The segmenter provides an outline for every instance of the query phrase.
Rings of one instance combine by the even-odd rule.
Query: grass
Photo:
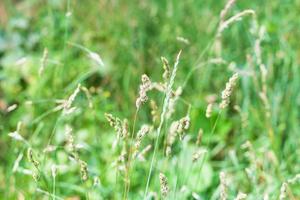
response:
[[[247,194],[247,199],[290,199],[295,200],[300,198],[299,175],[300,86],[299,31],[300,22],[298,14],[299,0],[264,1],[237,1],[228,11],[225,21],[236,14],[248,10],[241,20],[232,23],[219,34],[220,13],[227,1],[188,0],[184,1],[108,1],[86,0],[83,4],[72,0],[43,2],[31,0],[22,1],[4,0],[0,5],[0,164],[0,199],[152,199],[186,199],[218,199],[222,196],[232,200],[241,192]],[[164,83],[168,90],[158,91],[154,89],[147,92],[148,100],[137,111],[135,103],[139,93],[140,78],[145,73],[153,83]],[[230,98],[229,106],[220,110],[221,93],[229,79],[235,72],[240,75]],[[139,153],[150,144],[152,149],[144,155],[142,160],[132,157],[138,131],[145,124],[151,126],[151,131],[140,140]],[[187,115],[190,126],[182,131],[177,130],[170,156],[166,156],[170,128],[173,123],[181,124]],[[182,50],[177,68],[172,75],[174,80],[162,78],[164,70],[161,56],[168,60],[172,72],[177,53]],[[173,94],[181,86],[182,93],[174,103],[174,114],[168,115]],[[150,99],[156,103],[158,120],[152,121]],[[117,119],[113,129],[105,118],[105,113],[111,113]],[[205,117],[208,103],[213,104],[210,118]],[[196,144],[199,129],[204,130],[200,144]],[[117,137],[117,130],[127,132],[127,137]],[[72,140],[65,130],[67,125],[72,128]],[[196,162],[192,160],[196,152],[203,152]],[[165,198],[161,193],[161,182],[163,191],[169,190]],[[26,158],[28,149],[32,149],[30,159]],[[44,70],[39,74],[40,68],[44,63]],[[87,166],[88,179],[84,180]],[[78,86],[78,93],[71,97]]]

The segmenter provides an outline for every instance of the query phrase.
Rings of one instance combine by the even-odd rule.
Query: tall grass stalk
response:
[[[157,129],[156,139],[155,143],[154,150],[152,157],[149,171],[146,186],[144,196],[144,200],[146,199],[148,192],[149,186],[153,168],[153,166],[155,159],[159,139],[161,132],[162,127],[164,123],[165,117],[169,103],[170,97],[171,97],[172,87],[174,83],[179,62],[179,59],[181,54],[181,50],[180,50],[177,56],[176,60],[174,64],[174,68],[173,68],[172,72],[167,88],[164,100],[163,107],[163,108],[160,119],[160,123]]]
[[[128,160],[126,169],[125,186],[125,190],[124,194],[123,199],[127,199],[128,194],[130,189],[130,173],[131,157],[133,149],[133,147],[130,143],[130,149],[128,155]],[[132,131],[131,138],[129,142],[133,141],[133,140],[135,133],[135,128],[137,119],[138,111],[139,113],[139,108],[137,108],[134,116],[133,126]]]

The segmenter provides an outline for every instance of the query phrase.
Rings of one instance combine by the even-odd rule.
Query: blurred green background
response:
[[[260,70],[254,50],[256,38],[254,19],[248,16],[224,30],[222,37],[222,51],[220,55],[216,54],[212,47],[215,38],[221,11],[227,1],[205,0],[155,0],[151,1],[141,0],[1,0],[0,5],[0,168],[0,199],[47,199],[51,197],[40,192],[36,192],[36,188],[40,188],[51,193],[52,182],[50,168],[51,164],[63,165],[58,173],[56,187],[56,195],[64,199],[86,199],[87,190],[91,199],[122,199],[123,183],[116,176],[116,170],[112,164],[120,154],[110,148],[116,135],[104,118],[104,113],[111,113],[121,118],[127,118],[132,125],[135,112],[135,102],[138,92],[141,75],[145,73],[154,81],[160,82],[163,71],[160,57],[164,56],[173,64],[178,51],[182,48],[182,54],[175,82],[175,87],[186,84],[171,121],[185,116],[188,108],[185,102],[191,103],[191,126],[188,132],[189,140],[177,144],[175,155],[167,164],[162,152],[157,158],[158,162],[150,187],[151,191],[159,193],[158,170],[163,170],[169,179],[171,191],[178,195],[177,199],[196,199],[196,193],[202,199],[218,199],[219,172],[225,170],[229,175],[229,199],[233,199],[239,190],[249,194],[248,199],[262,199],[266,193],[270,199],[277,199],[282,182],[292,177],[300,171],[300,42],[300,0],[254,1],[238,0],[229,13],[229,17],[245,9],[253,9],[256,13],[257,29],[265,30],[261,42],[261,58],[267,70],[266,78],[268,109],[260,96],[261,81],[255,82],[255,76],[260,80]],[[68,166],[68,156],[63,152],[65,124],[71,124],[73,129],[76,142],[83,146],[79,156],[87,162],[91,178],[98,176],[101,183],[97,186],[92,186],[92,179],[85,183],[81,182],[76,166]],[[217,116],[216,110],[211,120],[204,118],[208,97],[215,96],[219,99],[220,94],[229,78],[234,72],[240,72],[240,78],[230,106],[220,117],[214,135],[209,134]],[[26,158],[26,145],[9,137],[8,133],[15,131],[19,120],[23,123],[20,133],[44,160],[43,164],[45,176],[43,182],[36,183],[26,171],[32,167]],[[65,99],[75,90],[78,82],[90,90],[93,108],[88,107],[88,100],[84,93],[80,93],[74,103],[79,109],[71,116],[63,117],[53,110],[57,105],[56,100]],[[129,199],[142,199],[151,156],[147,155],[146,162],[137,164],[132,177]],[[191,162],[188,158],[196,147],[193,143],[200,127],[204,130],[202,146],[209,150],[209,158],[205,163],[202,171],[197,170],[197,166],[190,168]],[[147,103],[138,114],[137,126],[151,122],[150,108]],[[43,149],[47,146],[50,135],[54,135],[52,144],[62,147],[44,156]],[[300,183],[290,186],[289,199],[300,199]],[[48,58],[44,73],[38,75],[44,48],[48,48]],[[89,57],[87,49],[100,55],[104,63],[103,66]],[[155,99],[161,110],[164,94],[154,94],[150,97]],[[255,155],[255,172],[248,174],[246,168],[252,169],[251,152]],[[202,64],[213,58],[224,59],[221,64]],[[254,148],[249,152],[241,147],[246,141],[250,141]],[[24,155],[20,161],[18,169],[12,170],[19,155]],[[175,178],[179,173],[177,191],[173,189]],[[147,142],[154,144],[154,132]],[[8,108],[14,104],[18,106],[9,113]],[[196,184],[193,177],[200,176],[200,183]],[[190,173],[188,181],[184,178],[186,173]],[[177,168],[172,163],[176,161],[180,163]],[[270,116],[266,115],[269,108]]]

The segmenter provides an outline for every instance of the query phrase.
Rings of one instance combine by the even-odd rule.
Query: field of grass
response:
[[[63,199],[70,200],[88,199],[93,200],[122,199],[219,200],[271,200],[300,200],[300,0],[228,0],[78,0],[0,0],[0,199],[17,200]]]

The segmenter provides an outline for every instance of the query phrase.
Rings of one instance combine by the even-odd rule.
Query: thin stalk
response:
[[[165,117],[169,103],[170,97],[171,97],[172,87],[174,83],[174,78],[175,80],[178,65],[181,52],[182,51],[180,51],[177,56],[176,61],[174,65],[174,69],[173,69],[171,77],[169,81],[168,88],[167,86],[166,94],[164,99],[163,108],[160,119],[161,119],[159,126],[157,130],[156,140],[155,143],[154,150],[151,161],[149,172],[146,185],[144,196],[144,200],[146,199],[148,192],[149,186],[153,168],[154,160],[155,160],[156,152],[158,147],[158,143],[162,128],[164,123]]]
[[[131,156],[133,149],[133,148],[130,144],[130,149],[128,155],[128,160],[126,172],[125,185],[125,190],[123,199],[125,199],[126,200],[130,189],[130,172]],[[133,125],[131,138],[129,142],[132,142],[135,134],[135,128],[138,114],[139,110],[139,108],[137,108],[135,113]]]
[[[56,198],[56,179],[54,175],[53,177],[53,192],[52,190],[53,195],[52,196],[53,200],[57,199]]]

